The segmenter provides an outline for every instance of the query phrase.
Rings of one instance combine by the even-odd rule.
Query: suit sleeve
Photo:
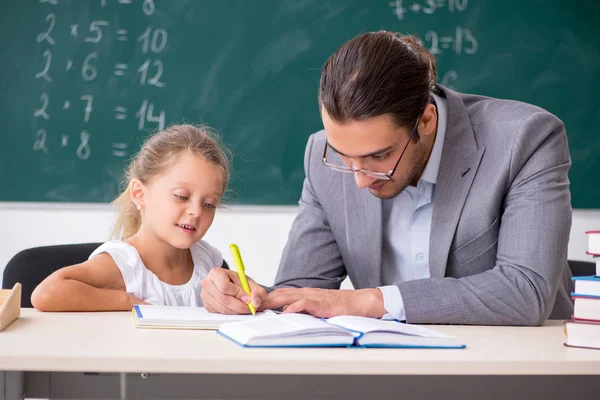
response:
[[[547,319],[552,310],[559,286],[566,267],[567,251],[572,215],[568,173],[571,164],[565,130],[562,122],[549,113],[536,113],[525,119],[521,129],[512,145],[510,167],[501,216],[495,265],[484,266],[487,271],[462,278],[434,278],[398,283],[404,304],[407,323],[446,323],[500,325],[540,325]]]
[[[329,289],[338,289],[347,275],[338,246],[324,211],[317,197],[310,174],[311,168],[324,168],[320,165],[315,165],[316,159],[310,155],[316,138],[313,134],[309,139],[306,147],[304,164],[305,172],[305,178],[299,203],[299,212],[294,221],[285,246],[275,281],[275,287],[309,287]]]

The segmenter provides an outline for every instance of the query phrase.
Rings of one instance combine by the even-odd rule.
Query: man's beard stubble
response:
[[[397,181],[394,179],[387,181],[380,191],[374,192],[370,189],[369,189],[374,196],[383,199],[389,199],[395,197],[407,188],[413,181],[418,180],[415,178],[421,178],[418,176],[425,168],[424,161],[425,163],[426,153],[424,146],[422,142],[417,142],[414,147],[413,156],[413,161],[408,172],[401,181]],[[398,175],[404,171],[396,171],[395,175]],[[377,181],[373,184],[377,184]]]

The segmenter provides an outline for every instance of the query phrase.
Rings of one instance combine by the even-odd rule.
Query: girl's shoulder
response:
[[[119,266],[127,265],[132,267],[138,264],[142,260],[138,252],[132,245],[120,240],[112,240],[104,243],[95,250],[92,253],[89,257],[90,259],[95,256],[102,253],[108,253],[114,259],[115,263]]]
[[[220,267],[223,263],[223,258],[221,252],[217,249],[205,241],[201,240],[192,245],[190,248],[191,255],[195,266],[202,265],[209,268],[215,268]]]

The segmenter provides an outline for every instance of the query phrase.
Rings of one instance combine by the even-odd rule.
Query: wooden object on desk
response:
[[[600,375],[600,351],[564,347],[563,321],[549,321],[540,327],[468,326],[435,325],[429,326],[440,332],[460,338],[467,346],[465,350],[395,349],[285,349],[245,349],[211,331],[181,330],[135,329],[130,312],[90,313],[45,313],[32,309],[22,309],[21,316],[8,330],[0,334],[0,371],[144,372],[157,373],[316,375],[591,375]]]
[[[21,294],[21,283],[16,283],[12,289],[6,289],[0,290],[0,332],[4,329],[18,318],[20,314]]]

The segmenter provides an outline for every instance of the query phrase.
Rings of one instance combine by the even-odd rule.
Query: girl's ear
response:
[[[140,180],[136,179],[132,179],[129,184],[129,191],[131,199],[140,211],[144,206],[144,202],[145,186]]]

